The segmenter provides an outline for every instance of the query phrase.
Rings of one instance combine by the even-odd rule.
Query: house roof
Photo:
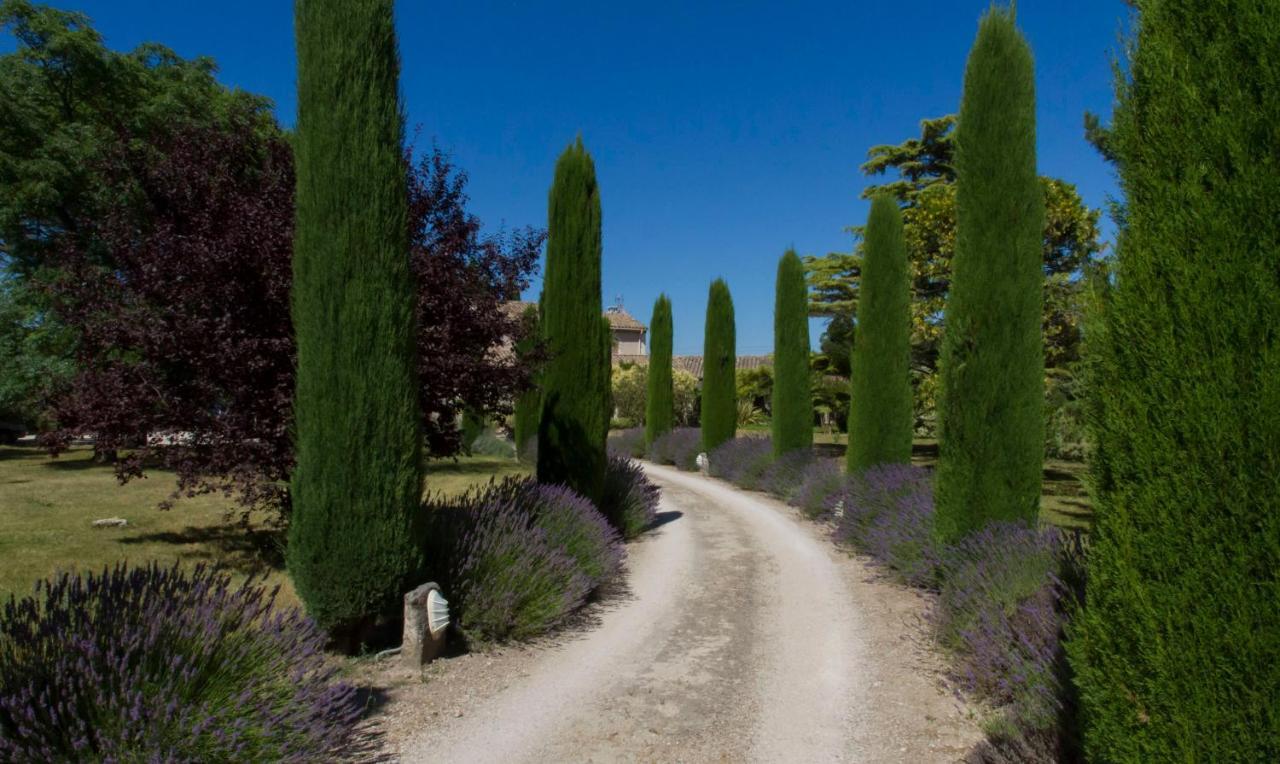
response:
[[[604,310],[604,314],[608,320],[612,329],[617,330],[624,330],[645,331],[647,327],[628,313],[625,309],[620,306],[613,306]]]
[[[609,321],[611,328],[615,330],[646,331],[647,327],[620,306],[614,306],[604,309],[603,314]],[[502,308],[510,317],[516,317],[520,315],[528,308],[537,306],[537,302],[525,301],[510,301],[503,304]]]
[[[672,365],[674,370],[681,370],[691,374],[701,380],[703,376],[703,357],[698,355],[687,355],[683,356],[673,356]],[[736,371],[742,371],[764,367],[769,367],[773,365],[772,355],[747,355],[736,357]]]

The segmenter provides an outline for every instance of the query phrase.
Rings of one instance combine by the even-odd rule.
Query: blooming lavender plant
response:
[[[612,431],[609,435],[607,441],[607,447],[610,457],[644,458],[645,454],[645,431],[643,427],[639,427]]]
[[[603,496],[601,502],[601,511],[626,539],[635,538],[653,523],[656,517],[659,494],[659,490],[646,476],[638,463],[630,459],[614,457],[607,463]]]
[[[759,481],[758,488],[778,498],[789,502],[804,480],[808,467],[815,462],[814,452],[809,447],[788,452],[773,460],[765,469]]]
[[[1020,728],[1043,729],[1054,725],[1063,705],[1061,632],[1065,621],[1067,589],[1058,575],[1062,565],[1063,549],[1058,530],[1033,528],[1019,523],[992,523],[946,550],[940,595],[931,615],[940,642],[952,650],[957,659],[954,677],[961,687],[1005,706]]]
[[[904,583],[929,588],[936,585],[941,551],[933,533],[933,506],[931,476],[927,470],[900,464],[878,465],[850,478],[839,495],[843,510],[835,533],[838,541],[851,546],[874,559]]]
[[[771,442],[769,438],[738,437],[727,441],[717,447],[708,455],[711,475],[725,480],[747,490],[759,490],[766,471],[774,461]]]
[[[651,445],[647,457],[655,463],[673,465],[684,471],[694,471],[698,469],[696,459],[701,449],[701,437],[699,428],[675,428],[659,437]]]
[[[807,464],[798,484],[788,499],[789,503],[799,509],[807,517],[814,519],[832,515],[841,496],[841,490],[845,482],[844,474],[837,459],[816,459]]]
[[[153,565],[143,568],[115,567],[99,575],[63,576],[39,583],[33,596],[8,601],[0,618],[0,761],[268,761],[307,762],[342,758],[359,744],[357,730],[361,714],[352,686],[337,681],[322,652],[324,639],[312,622],[295,610],[274,610],[274,593],[253,582],[234,587],[228,575],[199,566],[190,572]]]
[[[531,638],[564,622],[600,584],[613,577],[621,566],[622,550],[617,534],[589,501],[566,488],[540,485],[529,479],[513,478],[457,496],[429,498],[424,508],[426,530],[425,543],[431,574],[446,587],[462,633],[479,642]]]

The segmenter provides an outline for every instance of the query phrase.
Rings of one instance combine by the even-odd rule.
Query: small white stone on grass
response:
[[[124,527],[128,525],[127,519],[116,517],[111,518],[105,518],[92,521],[92,526],[97,528],[114,527]]]

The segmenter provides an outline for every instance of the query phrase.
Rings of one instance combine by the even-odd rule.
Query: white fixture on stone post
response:
[[[419,667],[437,658],[445,646],[449,616],[448,603],[442,595],[439,586],[434,583],[426,583],[407,593],[404,598],[404,626],[401,651],[401,659],[411,667]]]
[[[703,452],[698,454],[695,461],[696,465],[701,473],[705,475],[709,473],[709,458],[707,453]]]

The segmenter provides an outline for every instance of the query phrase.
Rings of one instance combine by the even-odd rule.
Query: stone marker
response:
[[[96,528],[115,527],[124,527],[128,525],[127,519],[116,517],[111,518],[105,518],[92,521],[92,526]]]
[[[407,593],[404,598],[404,627],[402,639],[401,657],[405,664],[411,667],[419,667],[435,659],[443,650],[446,640],[448,621],[447,601],[443,597],[437,584],[426,583]]]

